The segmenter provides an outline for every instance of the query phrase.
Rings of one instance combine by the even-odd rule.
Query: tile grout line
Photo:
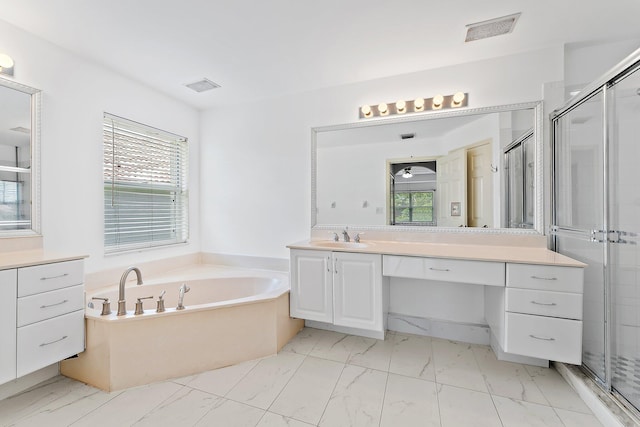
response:
[[[339,376],[332,390],[328,400],[324,407],[324,408],[318,422],[315,426],[320,426],[320,424],[322,420],[330,402],[335,392],[337,386],[342,376],[347,365],[346,363],[343,363],[343,366]]]

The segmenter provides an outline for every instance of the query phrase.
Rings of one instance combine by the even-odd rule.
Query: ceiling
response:
[[[495,57],[582,41],[636,37],[640,35],[637,19],[640,14],[640,0],[452,0],[448,1],[418,0],[383,1],[379,0],[171,0],[55,0],[0,0],[0,19],[33,33],[51,42],[200,109],[312,90]],[[510,14],[522,12],[514,33],[464,44],[465,25]],[[184,86],[204,77],[220,84],[221,88],[197,94]]]

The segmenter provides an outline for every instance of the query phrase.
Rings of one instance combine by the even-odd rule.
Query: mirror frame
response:
[[[0,86],[6,87],[12,89],[22,92],[31,96],[31,131],[30,135],[31,165],[31,228],[27,230],[14,230],[0,231],[0,238],[26,237],[33,236],[41,236],[41,197],[40,174],[40,154],[41,132],[41,98],[42,94],[41,90],[37,89],[0,77]]]
[[[365,121],[311,128],[311,229],[332,231],[346,225],[362,230],[369,231],[402,232],[431,232],[500,234],[533,235],[544,235],[543,140],[543,126],[542,101],[488,107],[411,115],[397,117],[368,119]],[[317,142],[318,134],[323,132],[334,131],[415,121],[430,120],[471,115],[507,112],[524,109],[534,109],[534,125],[533,123],[536,159],[534,167],[535,185],[535,202],[534,211],[535,217],[533,229],[505,228],[445,227],[374,225],[344,224],[317,224]]]

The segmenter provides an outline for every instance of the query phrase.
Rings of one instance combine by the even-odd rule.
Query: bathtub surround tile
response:
[[[393,374],[389,373],[387,382],[380,426],[385,427],[408,426],[440,427],[440,418],[436,385],[432,382]]]
[[[486,383],[489,392],[494,395],[501,396],[523,401],[541,404],[548,405],[548,402],[523,365],[516,363],[502,361],[498,361],[492,350],[488,347],[478,346],[473,346],[472,350]]]
[[[401,375],[423,379],[431,381],[435,381],[435,374],[431,342],[430,338],[421,336],[401,334],[390,334],[388,338],[393,342],[393,347],[390,362],[389,371]]]
[[[483,392],[488,392],[484,379],[480,371],[474,355],[472,349],[474,345],[464,343],[434,339],[432,341],[435,369],[436,382]]]
[[[486,393],[445,385],[438,384],[438,397],[441,420],[441,427],[448,427],[473,426],[476,427],[503,427],[490,395]]]
[[[588,414],[592,414],[589,409],[578,395],[573,389],[555,369],[551,368],[543,368],[539,367],[525,366],[525,368],[532,377],[534,381],[552,407]]]
[[[141,418],[134,426],[139,427],[147,426],[151,427],[163,425],[174,426],[193,426],[211,410],[222,399],[213,395],[187,387],[183,388],[163,402]]]
[[[498,396],[493,396],[493,400],[504,427],[564,427],[562,422],[555,412],[551,407]]]
[[[356,366],[346,365],[318,425],[322,427],[334,427],[347,426],[354,427],[361,426],[366,427],[379,424],[380,419],[387,377],[388,373]]]
[[[173,381],[193,388],[222,397],[223,397],[249,372],[261,361],[258,359],[210,371]]]
[[[170,382],[162,382],[145,386],[141,386],[123,391],[103,405],[81,418],[76,422],[72,424],[75,427],[103,427],[132,425],[139,420],[156,407],[183,388],[183,386]]]
[[[270,412],[266,412],[263,417],[258,424],[257,427],[311,427],[315,425],[309,424],[290,418],[277,414]]]
[[[212,409],[195,425],[205,427],[215,426],[234,427],[255,427],[266,411],[260,409],[230,400],[222,398],[218,398]],[[176,426],[181,424],[172,424]]]
[[[256,366],[237,384],[227,393],[226,397],[233,400],[267,410],[294,374],[303,361],[306,356],[288,352],[282,352],[276,356],[270,357],[260,360]]]
[[[270,407],[269,411],[312,424],[317,424],[335,387],[345,365],[341,363],[312,357],[307,357],[275,401]]]

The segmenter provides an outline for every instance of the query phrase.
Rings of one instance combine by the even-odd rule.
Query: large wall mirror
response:
[[[479,231],[486,230],[526,234],[543,232],[542,161],[542,135],[541,102],[392,118],[312,129],[312,227],[327,228],[350,226],[394,231],[419,230]]]
[[[40,233],[39,212],[39,137],[40,91],[0,77],[0,237],[26,236]]]

